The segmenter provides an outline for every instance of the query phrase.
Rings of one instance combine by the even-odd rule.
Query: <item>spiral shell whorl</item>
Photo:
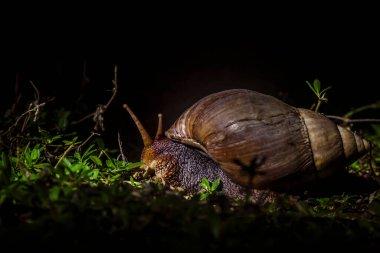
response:
[[[315,166],[319,177],[324,177],[329,175],[344,166],[356,160],[369,151],[369,142],[351,131],[341,126],[337,125],[326,117],[321,114],[309,110],[298,108],[299,112],[305,123],[308,133]]]
[[[342,139],[345,157],[349,163],[354,161],[362,156],[368,152],[370,148],[370,143],[365,139],[359,136],[355,133],[341,126],[337,126],[340,133]]]
[[[307,130],[314,163],[318,179],[332,174],[345,164],[344,150],[341,136],[336,124],[321,114],[306,109],[298,108],[298,110]]]

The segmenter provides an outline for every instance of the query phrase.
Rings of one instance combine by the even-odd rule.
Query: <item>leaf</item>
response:
[[[328,87],[324,89],[319,93],[324,94],[326,93],[326,92],[332,88],[332,86],[328,86]]]
[[[82,165],[81,163],[77,163],[75,164],[74,164],[68,168],[72,171],[72,172],[77,173],[82,169]]]
[[[97,179],[98,178],[99,170],[100,169],[96,169],[92,170],[92,174],[91,172],[92,176],[89,178],[92,179]]]
[[[62,135],[58,135],[54,136],[50,139],[49,138],[49,143],[51,143],[62,138]]]
[[[130,184],[133,186],[135,186],[134,180],[132,176],[130,176]]]
[[[76,142],[76,141],[78,137],[76,135],[71,141],[65,140],[63,140],[63,143],[66,145],[78,144],[81,142]]]
[[[110,182],[111,180],[112,182],[119,178],[120,176],[121,178],[121,174],[117,174],[113,176],[110,178]]]
[[[201,194],[199,199],[201,200],[205,200],[209,195],[209,192],[205,192]]]
[[[34,161],[38,160],[40,156],[41,151],[39,145],[36,145],[31,152],[31,160]]]
[[[81,163],[82,171],[84,173],[90,171],[91,171],[91,169],[89,165],[85,163]]]
[[[319,96],[319,94],[315,91],[313,87],[310,83],[311,82],[306,81],[306,82],[309,87],[318,98]]]
[[[113,161],[115,164],[119,169],[120,170],[128,170],[127,164],[129,164],[123,160],[117,160],[113,159]]]
[[[33,181],[37,180],[39,178],[37,174],[35,173],[30,173],[28,177],[28,180]]]
[[[215,191],[218,187],[220,183],[220,178],[216,178],[218,179],[214,180],[211,186],[211,191]]]
[[[210,188],[210,183],[208,179],[204,178],[202,178],[202,181],[200,185],[205,189],[209,191],[211,187]]]
[[[35,165],[34,164],[34,168],[40,169],[44,168],[48,168],[52,166],[51,165],[50,163],[40,163]]]
[[[49,199],[54,202],[55,201],[57,201],[59,197],[60,190],[59,186],[53,186],[53,187],[49,189]]]
[[[62,164],[63,162],[64,166],[70,169],[72,165],[69,159],[65,157],[65,158],[62,159]]]
[[[97,166],[102,166],[102,161],[96,156],[91,155],[90,158]]]
[[[313,83],[313,85],[314,89],[317,94],[320,94],[320,85],[321,87],[320,82],[318,79],[315,79]]]
[[[117,169],[117,168],[112,160],[113,159],[107,159],[106,162],[107,167],[115,169]]]
[[[78,161],[82,161],[82,158],[79,152],[76,152],[75,151],[74,156],[77,160]]]
[[[140,166],[144,164],[140,161],[141,162],[129,163],[128,162],[126,169],[128,170],[132,170],[132,169],[140,167]]]
[[[83,154],[82,156],[84,160],[85,159],[97,150],[92,149],[94,146],[94,144],[93,144],[89,146]]]
[[[129,184],[136,188],[142,188],[142,184],[139,182],[134,181],[133,177],[131,175],[130,177],[130,181],[127,181]]]

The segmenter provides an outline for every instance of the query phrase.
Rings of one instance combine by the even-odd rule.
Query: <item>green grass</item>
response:
[[[380,245],[380,193],[378,189],[353,194],[345,193],[320,196],[283,194],[275,202],[258,205],[242,200],[231,200],[216,192],[219,181],[210,182],[206,180],[200,182],[204,190],[195,196],[188,196],[183,192],[171,191],[153,178],[146,177],[139,171],[140,161],[129,162],[121,158],[120,151],[105,147],[102,137],[89,130],[87,136],[68,131],[70,112],[63,109],[51,112],[46,105],[44,111],[31,110],[14,118],[9,112],[1,119],[0,174],[0,247],[34,249],[51,252],[73,250],[109,251],[121,246],[123,250],[157,250],[161,247],[170,252],[220,251],[224,249],[243,250],[286,248],[303,249],[327,249],[335,246],[345,250],[357,247],[364,249],[378,249]],[[380,136],[379,125],[374,125],[365,132],[374,145],[371,161],[366,156],[349,167],[352,173],[369,178],[380,171]],[[57,120],[51,115],[61,115]]]

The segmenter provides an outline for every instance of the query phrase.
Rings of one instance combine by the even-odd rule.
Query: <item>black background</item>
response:
[[[210,93],[230,88],[248,88],[275,96],[294,106],[309,108],[316,98],[304,82],[319,78],[323,87],[330,86],[334,87],[326,94],[330,101],[322,106],[321,111],[327,114],[341,115],[353,108],[378,100],[379,46],[377,16],[372,14],[371,7],[364,11],[352,7],[349,11],[339,8],[326,12],[310,11],[314,8],[295,12],[302,15],[296,16],[280,9],[274,14],[269,7],[265,15],[258,16],[260,9],[219,13],[215,10],[204,11],[201,16],[192,12],[185,14],[184,9],[171,12],[169,17],[165,12],[154,11],[130,17],[133,10],[126,8],[124,14],[112,13],[111,17],[105,16],[106,10],[73,22],[69,13],[58,15],[65,21],[49,24],[56,14],[50,14],[48,18],[35,21],[32,14],[22,22],[8,26],[3,43],[2,91],[0,96],[2,113],[14,102],[14,87],[16,72],[20,75],[20,88],[25,102],[33,98],[33,91],[28,82],[32,80],[39,89],[42,97],[56,97],[51,106],[62,107],[74,110],[79,97],[87,106],[87,112],[94,111],[97,104],[105,104],[111,95],[113,67],[116,63],[119,67],[119,90],[115,100],[105,115],[106,131],[104,135],[110,145],[116,145],[116,133],[120,131],[133,160],[141,147],[137,131],[121,105],[127,101],[135,111],[153,136],[156,126],[156,115],[160,112],[164,113],[166,129],[170,126],[183,110],[202,97]],[[82,74],[85,61],[89,82],[84,86]],[[377,116],[372,113],[363,116]],[[74,17],[81,16],[80,11]],[[15,20],[8,21],[9,25]],[[92,12],[86,9],[87,14]]]

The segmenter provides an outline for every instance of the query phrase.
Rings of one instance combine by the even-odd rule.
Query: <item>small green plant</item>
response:
[[[215,193],[217,189],[220,184],[220,178],[215,179],[212,183],[207,179],[206,178],[202,178],[202,182],[200,184],[203,189],[203,190],[200,196],[200,200],[204,200],[208,198],[211,195],[215,194]]]
[[[30,144],[29,142],[24,148],[18,148],[16,156],[9,156],[2,152],[2,158],[0,159],[1,167],[8,168],[11,181],[33,181],[38,179],[40,174],[49,164],[43,161],[41,154],[44,150],[43,146],[39,144],[34,145],[31,149]]]
[[[94,149],[94,145],[90,145],[83,154],[76,152],[74,153],[73,157],[64,157],[62,160],[63,165],[67,168],[66,174],[73,173],[79,174],[81,176],[90,180],[97,179],[100,170],[96,167],[102,167],[102,161],[94,154],[98,150]]]
[[[318,112],[320,106],[322,102],[327,102],[328,100],[326,97],[326,92],[333,87],[329,86],[328,87],[321,90],[321,84],[319,80],[317,79],[315,79],[312,84],[308,81],[306,81],[306,82],[309,87],[314,93],[317,97],[318,99],[317,104],[315,108],[315,112]]]
[[[130,180],[126,182],[135,188],[142,188],[142,184],[139,182],[134,180],[132,176],[130,176]]]

